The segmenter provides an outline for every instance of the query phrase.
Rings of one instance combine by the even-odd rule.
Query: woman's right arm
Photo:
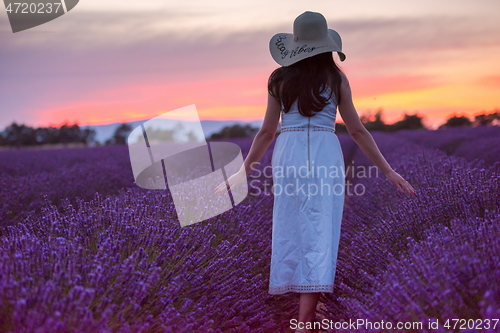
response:
[[[339,112],[343,120],[348,132],[356,143],[366,155],[384,174],[398,189],[403,194],[405,189],[410,194],[415,194],[416,192],[412,186],[400,175],[394,171],[381,153],[372,136],[362,123],[354,106],[352,96],[350,85],[346,75],[341,72],[342,79],[341,92],[341,101],[338,106]]]

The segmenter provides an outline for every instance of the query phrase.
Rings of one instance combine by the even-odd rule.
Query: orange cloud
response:
[[[163,113],[191,104],[196,104],[201,119],[222,120],[242,120],[246,121],[263,119],[267,100],[267,81],[269,73],[262,71],[251,75],[240,76],[221,75],[216,79],[200,77],[196,80],[189,78],[183,81],[170,82],[166,81],[147,84],[127,82],[115,87],[103,89],[88,94],[83,101],[66,103],[54,108],[35,111],[41,118],[38,123],[45,124],[59,122],[63,119],[71,123],[78,119],[79,125],[92,125],[148,119],[155,117]],[[498,76],[488,76],[475,80],[438,84],[437,77],[429,75],[406,75],[359,77],[352,75],[350,79],[355,105],[360,115],[369,110],[383,109],[384,122],[392,123],[403,118],[403,113],[424,115],[425,122],[434,128],[457,112],[472,117],[480,110],[489,110],[499,106],[497,94],[500,81]]]
[[[494,109],[500,104],[497,97],[497,90],[491,86],[487,87],[477,86],[468,81],[462,81],[429,88],[390,92],[383,94],[377,96],[376,100],[371,96],[353,99],[359,114],[368,109],[381,108],[384,110],[384,121],[391,123],[401,119],[403,113],[413,114],[417,113],[427,119],[427,123],[432,125],[435,129],[438,123],[442,123],[449,117],[455,114],[465,115],[471,118],[482,109]]]
[[[196,105],[201,119],[226,120],[254,120],[263,118],[267,99],[267,76],[257,75],[258,76],[210,79],[172,83],[142,84],[127,83],[109,89],[105,89],[89,94],[84,101],[76,101],[46,110],[37,110],[36,114],[40,115],[39,123],[44,124],[59,122],[63,119],[70,122],[78,120],[81,125],[92,125],[148,119],[163,113],[192,104]]]
[[[382,94],[409,91],[428,88],[436,85],[433,76],[426,75],[415,76],[417,75],[397,75],[393,76],[383,76],[359,77],[349,78],[350,83],[353,95],[353,97],[364,97]]]
[[[498,75],[494,76],[485,76],[478,79],[477,81],[479,84],[487,86],[492,88],[496,88],[496,89],[500,88],[500,76]]]

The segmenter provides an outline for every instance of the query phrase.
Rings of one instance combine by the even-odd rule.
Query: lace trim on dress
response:
[[[289,292],[305,293],[310,292],[324,292],[333,293],[333,283],[328,285],[310,285],[306,286],[298,285],[274,286],[269,286],[269,294],[281,294]]]
[[[335,129],[326,127],[319,126],[315,126],[311,128],[314,130],[312,131],[329,131],[333,133],[335,133]]]
[[[281,128],[281,132],[294,131],[306,131],[307,129],[307,127],[292,127],[291,126],[287,127]],[[311,126],[311,129],[314,131],[329,131],[333,133],[335,133],[335,129],[321,126]]]
[[[307,128],[305,127],[283,127],[285,128],[281,128],[281,132],[290,131],[306,131]]]

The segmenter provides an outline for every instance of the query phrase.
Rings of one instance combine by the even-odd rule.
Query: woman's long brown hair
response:
[[[298,100],[298,111],[304,116],[310,117],[322,110],[329,103],[329,99],[333,97],[334,92],[337,99],[337,106],[340,101],[340,87],[342,82],[342,78],[340,74],[341,70],[334,61],[332,52],[326,52],[302,60],[289,66],[277,68],[270,76],[268,82],[268,90],[271,95],[279,99],[286,114],[289,111],[294,102]],[[331,89],[330,97],[326,98],[322,95],[329,86]]]

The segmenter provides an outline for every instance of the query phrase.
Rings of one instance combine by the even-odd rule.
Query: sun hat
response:
[[[342,50],[342,41],[340,35],[334,30],[328,28],[326,18],[321,14],[316,12],[306,11],[300,15],[294,20],[293,29],[293,34],[287,33],[278,33],[271,38],[269,46],[272,57],[280,66],[288,66],[306,58],[322,53],[329,52],[337,52],[341,61],[344,61],[346,57]]]

